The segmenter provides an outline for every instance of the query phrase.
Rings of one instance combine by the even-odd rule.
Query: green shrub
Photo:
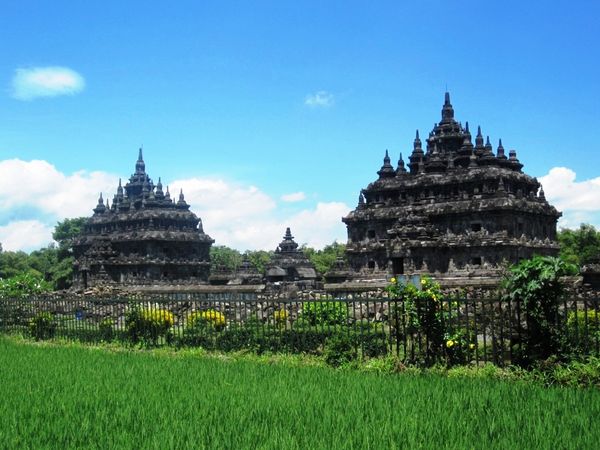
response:
[[[34,317],[30,320],[29,325],[29,332],[32,337],[36,340],[44,340],[49,339],[55,336],[56,330],[56,323],[52,314],[48,312],[40,312]]]
[[[276,325],[280,327],[285,327],[286,324],[289,316],[287,311],[283,308],[280,309],[273,312],[273,319]]]
[[[567,320],[567,346],[572,349],[579,352],[585,352],[595,348],[600,342],[600,316],[593,308],[592,310],[572,312],[568,313]]]
[[[317,354],[321,353],[325,342],[329,333],[325,331],[307,328],[305,329],[284,330],[280,335],[280,339],[283,345],[284,350],[291,353],[296,353]]]
[[[405,284],[394,278],[390,282],[386,289],[392,299],[399,299],[403,303],[393,307],[390,316],[390,324],[398,334],[404,332],[408,341],[424,341],[424,346],[419,345],[422,354],[415,354],[415,360],[421,361],[428,366],[446,358],[445,341],[444,336],[455,332],[449,325],[450,311],[442,309],[443,298],[440,285],[432,281],[428,277],[423,277],[418,287],[411,284]]]
[[[576,273],[575,267],[558,258],[536,256],[531,259],[522,261],[512,267],[504,282],[504,299],[520,303],[525,318],[524,339],[520,344],[523,350],[523,360],[518,363],[527,366],[536,361],[542,361],[547,359],[551,356],[560,354],[564,337],[564,329],[559,318],[559,304],[565,292],[565,287],[559,278]]]
[[[302,318],[305,320],[311,325],[342,325],[347,323],[348,317],[348,308],[347,303],[336,301],[312,301],[303,303]]]
[[[252,327],[238,324],[232,324],[229,328],[218,334],[216,338],[215,347],[219,350],[227,352],[232,351],[256,349],[257,345],[256,331]]]
[[[388,354],[388,338],[382,328],[381,324],[370,322],[358,322],[348,329],[347,332],[355,346],[359,348],[363,357],[372,358],[380,357]],[[344,330],[339,330],[338,333],[344,333]]]
[[[52,287],[50,283],[46,282],[41,276],[28,273],[24,273],[5,279],[0,279],[0,298],[25,298],[38,295],[42,295],[52,291]]]
[[[218,331],[223,329],[226,325],[226,319],[223,313],[212,309],[202,311],[195,311],[190,314],[187,320],[187,327],[193,328],[198,325],[202,323],[201,327],[207,325]]]
[[[358,355],[354,340],[351,336],[340,334],[336,334],[326,340],[323,354],[327,363],[335,367],[348,363],[357,359]]]
[[[207,349],[221,349],[217,341],[221,338],[221,334],[225,333],[226,319],[223,313],[212,309],[200,311],[194,311],[188,316],[182,337],[179,341],[181,345],[195,347],[201,347]],[[225,351],[237,350],[235,343],[239,340],[235,336],[238,331],[239,326],[234,323],[230,334],[222,338],[223,346],[227,348]]]
[[[129,307],[126,313],[125,319],[125,323],[128,339],[135,344],[140,343],[146,346],[154,346],[158,345],[160,338],[164,338],[168,341],[171,339],[170,330],[174,323],[174,316],[170,311],[160,308],[147,308],[134,304]]]
[[[100,321],[98,328],[99,332],[100,340],[106,342],[110,342],[114,339],[115,335],[114,330],[114,323],[113,319],[109,318],[105,318]]]

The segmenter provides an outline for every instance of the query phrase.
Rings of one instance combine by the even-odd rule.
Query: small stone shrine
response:
[[[191,211],[181,191],[177,202],[171,199],[168,187],[164,193],[160,177],[156,186],[146,173],[141,148],[134,173],[123,188],[120,181],[111,205],[100,196],[92,217],[88,219],[81,234],[74,242],[74,287],[85,288],[97,285],[115,284],[134,285],[196,283],[206,283],[210,272],[209,251],[214,240],[204,233],[201,220]]]
[[[441,122],[435,124],[427,139],[424,151],[418,130],[407,166],[401,156],[396,167],[392,166],[387,150],[377,179],[361,191],[357,208],[343,219],[348,231],[347,256],[350,268],[358,278],[379,278],[395,274],[429,273],[462,276],[495,276],[504,262],[514,263],[534,255],[557,255],[559,247],[556,238],[556,223],[561,214],[546,201],[543,190],[537,179],[525,174],[514,150],[506,155],[501,139],[494,154],[489,137],[485,139],[479,126],[473,144],[468,122],[463,125],[455,120],[449,94],[445,93]]]
[[[289,227],[288,227],[282,242],[278,246],[269,265],[266,267],[266,278],[268,282],[294,282],[308,286],[313,285],[317,278],[316,270],[312,264],[301,249],[298,249],[298,245],[294,240]]]

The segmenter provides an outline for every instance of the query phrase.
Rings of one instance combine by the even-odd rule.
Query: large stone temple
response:
[[[213,241],[203,230],[201,219],[191,212],[181,191],[177,201],[171,199],[168,187],[164,193],[160,177],[156,186],[145,170],[145,164],[140,150],[134,173],[124,187],[119,183],[111,205],[107,199],[105,204],[101,194],[92,216],[87,221],[81,234],[74,242],[74,286],[82,288],[113,283],[132,285],[191,283],[207,283],[210,268],[209,251]]]
[[[525,174],[514,150],[506,154],[501,139],[495,153],[488,137],[485,141],[479,126],[473,144],[468,122],[463,125],[455,120],[449,94],[445,93],[441,122],[435,124],[426,141],[424,150],[417,130],[412,152],[406,166],[401,155],[396,168],[392,164],[387,150],[377,179],[361,191],[357,208],[343,219],[348,231],[347,256],[351,271],[357,276],[372,277],[400,274],[429,273],[481,276],[492,275],[506,263],[514,263],[534,255],[557,255],[556,224],[561,214],[546,201],[543,190],[537,179]]]

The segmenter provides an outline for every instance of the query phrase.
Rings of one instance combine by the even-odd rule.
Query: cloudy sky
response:
[[[575,227],[584,221],[600,227],[600,156],[596,131],[600,122],[600,63],[596,53],[600,38],[598,1],[552,1],[552,9],[533,2],[375,2],[186,2],[84,1],[24,1],[3,3],[0,25],[0,239],[4,249],[32,250],[51,242],[51,230],[58,220],[90,214],[100,191],[112,198],[119,178],[127,178],[134,169],[138,146],[143,145],[147,170],[155,182],[160,175],[173,193],[182,188],[193,210],[202,217],[205,229],[219,243],[242,249],[273,249],[289,225],[299,242],[318,247],[347,237],[340,218],[356,205],[359,191],[375,178],[387,148],[395,160],[400,153],[410,154],[415,128],[425,135],[439,119],[445,88],[451,92],[457,120],[478,124],[495,144],[501,137],[507,150],[516,149],[526,172],[539,178],[550,201],[564,213],[560,226]]]

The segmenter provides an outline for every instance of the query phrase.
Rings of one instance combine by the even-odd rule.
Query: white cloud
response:
[[[307,243],[310,247],[321,248],[331,243],[335,240],[345,243],[347,239],[346,226],[342,223],[341,218],[349,213],[351,208],[343,202],[319,202],[315,209],[306,209],[293,216],[288,220],[297,238],[297,242],[302,243]]]
[[[296,192],[294,193],[286,194],[281,196],[281,200],[285,202],[298,202],[306,199],[306,195],[302,192]]]
[[[61,219],[68,217],[87,216],[91,214],[92,208],[96,205],[99,193],[103,191],[105,199],[110,192],[110,199],[117,189],[118,177],[104,172],[93,172],[79,171],[67,176],[59,171],[51,164],[43,160],[25,161],[18,159],[0,161],[0,209],[7,210],[24,206],[31,207]]]
[[[0,240],[3,250],[8,251],[26,250],[27,251],[38,249],[47,245],[52,242],[52,235],[53,228],[37,220],[24,220],[22,221],[12,221],[6,225],[0,226]]]
[[[169,183],[172,197],[176,200],[182,187],[186,200],[194,211],[202,218],[205,231],[215,239],[217,245],[226,245],[240,250],[251,249],[273,250],[281,240],[287,226],[291,227],[298,243],[304,243],[319,248],[336,240],[344,242],[346,233],[341,218],[351,210],[346,204],[337,202],[320,202],[312,207],[283,212],[277,209],[277,203],[275,199],[255,186],[212,177],[179,179]],[[118,177],[110,173],[79,171],[69,175],[61,172],[51,163],[41,160],[25,161],[18,159],[0,161],[0,216],[5,218],[4,223],[0,222],[0,242],[6,250],[31,250],[45,246],[52,241],[51,234],[57,221],[69,217],[90,216],[97,202],[98,194],[103,191],[105,198],[112,199],[118,183]]]
[[[600,177],[582,181],[576,181],[576,173],[571,169],[564,167],[555,167],[550,170],[548,174],[538,179],[543,187],[546,197],[551,204],[555,206],[558,210],[563,212],[563,216],[559,221],[559,227],[576,228],[582,223],[591,223],[600,227],[600,222],[597,220],[600,215]]]
[[[335,102],[333,94],[326,91],[318,91],[318,92],[306,96],[304,104],[310,107],[318,107],[325,108],[333,106]]]
[[[39,97],[51,97],[63,95],[73,95],[82,91],[85,86],[85,80],[80,74],[66,67],[51,66],[47,67],[22,68],[16,69],[15,74],[12,81],[13,97],[19,100],[32,100]]]
[[[173,181],[172,197],[176,197],[182,187],[187,202],[202,219],[205,231],[216,240],[216,245],[226,245],[240,250],[251,249],[260,249],[273,250],[281,240],[287,226],[291,227],[296,236],[297,242],[320,248],[336,240],[345,241],[345,227],[340,219],[351,210],[346,204],[334,202],[317,204],[315,208],[302,210],[285,217],[278,214],[276,202],[270,196],[254,186],[246,186],[233,182],[208,178],[192,178]]]

